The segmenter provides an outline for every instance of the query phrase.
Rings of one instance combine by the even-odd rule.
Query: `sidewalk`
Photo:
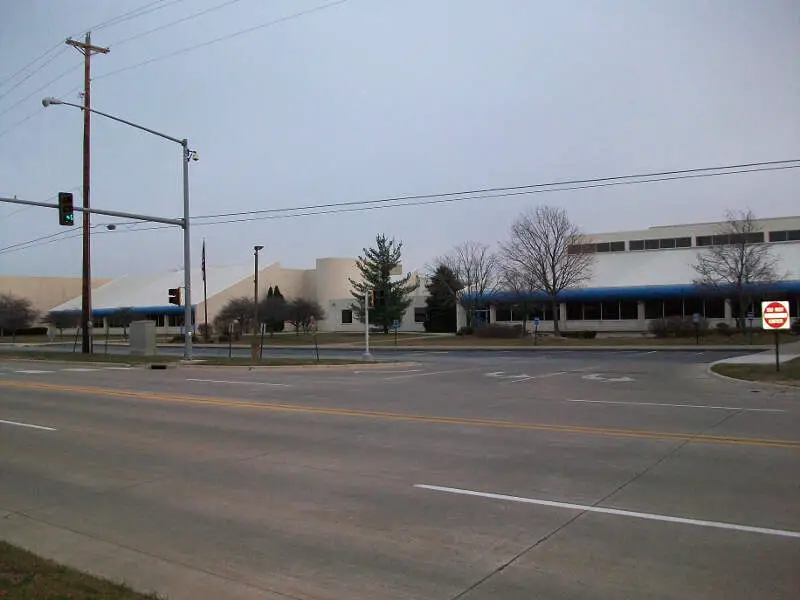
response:
[[[754,365],[775,365],[775,350],[773,345],[769,350],[765,350],[761,352],[728,358],[717,361],[713,364],[731,364]],[[781,364],[785,363],[800,357],[800,341],[796,342],[786,343],[780,345],[779,360]]]

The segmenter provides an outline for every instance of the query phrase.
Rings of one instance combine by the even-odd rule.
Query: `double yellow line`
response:
[[[544,423],[507,421],[484,419],[425,415],[339,408],[318,407],[292,404],[251,402],[233,399],[127,390],[4,380],[0,382],[0,387],[29,390],[36,390],[84,395],[130,398],[140,400],[152,400],[164,402],[251,409],[306,414],[378,419],[412,422],[463,425],[521,430],[531,430],[578,434],[662,440],[686,441],[719,444],[800,449],[800,440],[753,438],[639,430],[550,424]]]

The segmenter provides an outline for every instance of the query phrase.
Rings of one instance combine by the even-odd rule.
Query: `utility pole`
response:
[[[66,44],[74,47],[84,55],[84,119],[83,142],[83,208],[90,209],[90,121],[91,55],[96,54],[107,54],[110,49],[91,45],[91,34],[87,32],[83,43],[70,39],[66,39]],[[92,354],[91,321],[91,271],[90,248],[90,213],[84,210],[83,219],[82,293],[81,327],[82,335],[82,354]]]

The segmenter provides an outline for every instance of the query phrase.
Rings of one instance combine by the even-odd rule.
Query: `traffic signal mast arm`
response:
[[[175,219],[117,211],[89,208],[89,209],[77,206],[73,206],[73,211],[77,212],[95,214],[114,217],[124,218],[174,225],[184,227],[184,219]],[[10,198],[0,197],[0,202],[50,208],[59,210],[60,207],[58,203],[50,203],[31,201],[14,198]]]

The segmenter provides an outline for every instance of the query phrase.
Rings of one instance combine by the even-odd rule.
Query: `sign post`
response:
[[[538,335],[538,330],[540,323],[540,317],[536,316],[534,319],[534,345],[537,345]]]
[[[317,325],[316,318],[312,315],[309,321],[309,326],[313,334],[316,359],[317,363],[319,363],[319,352],[317,338]]]
[[[780,360],[779,347],[780,343],[779,336],[780,330],[790,329],[791,325],[790,320],[790,307],[788,301],[762,301],[762,329],[774,331],[775,341],[775,357],[776,371],[780,371]]]
[[[394,336],[394,344],[396,348],[397,346],[397,341],[399,325],[400,325],[399,320],[395,319],[393,322]]]
[[[753,342],[753,326],[754,314],[752,310],[750,310],[747,314],[749,334],[749,343],[752,344]]]
[[[701,317],[700,313],[696,312],[692,316],[695,331],[696,345],[699,345],[700,337],[700,331]]]

